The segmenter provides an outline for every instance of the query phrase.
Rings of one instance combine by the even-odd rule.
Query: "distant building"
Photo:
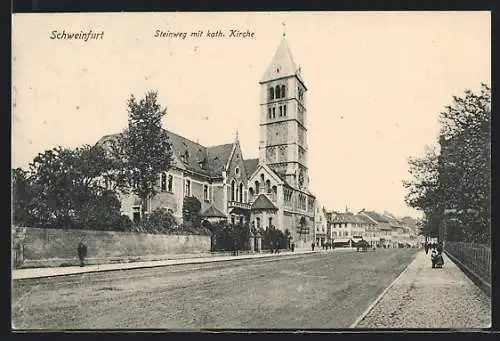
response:
[[[356,243],[363,239],[370,242],[369,233],[375,225],[375,223],[358,214],[346,211],[345,213],[341,213],[333,212],[329,214],[328,225],[330,226],[329,231],[329,239],[337,245],[338,244],[353,246]]]
[[[316,199],[315,212],[315,229],[314,238],[318,246],[322,246],[324,244],[329,241],[327,237],[328,228],[327,227],[327,220],[325,208],[321,206]]]

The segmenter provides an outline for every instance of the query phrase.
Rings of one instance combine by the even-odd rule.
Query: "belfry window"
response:
[[[279,116],[282,117],[283,115],[283,107],[281,106],[279,106],[279,112],[280,110]]]
[[[275,110],[275,109],[273,106],[272,111],[272,117],[274,120],[275,117],[275,113],[276,115]]]
[[[281,85],[281,98],[285,98],[286,96],[285,97],[285,92],[286,90],[285,85]]]
[[[280,94],[280,87],[278,84],[275,89],[276,100],[277,99],[281,97]]]
[[[285,116],[286,118],[287,114],[287,109],[286,111],[287,107],[285,104],[283,107],[283,116]]]
[[[272,117],[272,109],[270,108],[268,108],[268,118],[271,119]]]
[[[275,88],[271,87],[269,89],[269,100],[273,100],[274,98],[274,89]]]

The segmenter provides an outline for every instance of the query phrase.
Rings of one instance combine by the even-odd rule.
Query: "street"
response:
[[[330,252],[263,259],[240,260],[227,262],[169,266],[165,267],[94,273],[49,278],[16,280],[12,286],[12,323],[14,329],[87,329],[202,328],[348,328],[392,281],[413,261],[417,249],[380,249],[374,252]]]

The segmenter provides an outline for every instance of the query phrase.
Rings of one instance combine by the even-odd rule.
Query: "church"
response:
[[[157,193],[146,205],[148,212],[157,208],[168,208],[181,224],[183,200],[185,196],[195,196],[202,204],[201,212],[202,218],[208,220],[227,219],[232,223],[240,223],[247,222],[256,228],[267,228],[273,226],[284,232],[289,231],[297,247],[308,246],[314,239],[315,197],[309,190],[307,131],[306,86],[299,69],[294,61],[284,34],[282,39],[269,65],[259,82],[261,96],[259,105],[260,123],[259,159],[244,159],[237,135],[231,143],[213,146],[204,146],[167,130],[166,132],[172,145],[173,161],[170,169],[158,176]],[[122,213],[136,221],[141,218],[141,201],[132,194],[121,195]],[[100,139],[98,143],[105,147],[118,135],[108,135]]]

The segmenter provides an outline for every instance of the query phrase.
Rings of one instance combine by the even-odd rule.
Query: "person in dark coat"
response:
[[[311,244],[312,250],[313,252],[315,248],[315,243],[314,242]]]
[[[78,246],[77,251],[80,262],[80,266],[83,267],[84,265],[84,260],[87,256],[87,246],[81,241]]]
[[[295,243],[293,242],[292,241],[291,248],[292,252],[294,252],[295,247]]]
[[[444,248],[443,247],[443,243],[441,242],[439,242],[436,248],[436,249],[440,255],[442,253]]]
[[[424,245],[424,249],[427,256],[429,250],[429,246],[426,242]]]

